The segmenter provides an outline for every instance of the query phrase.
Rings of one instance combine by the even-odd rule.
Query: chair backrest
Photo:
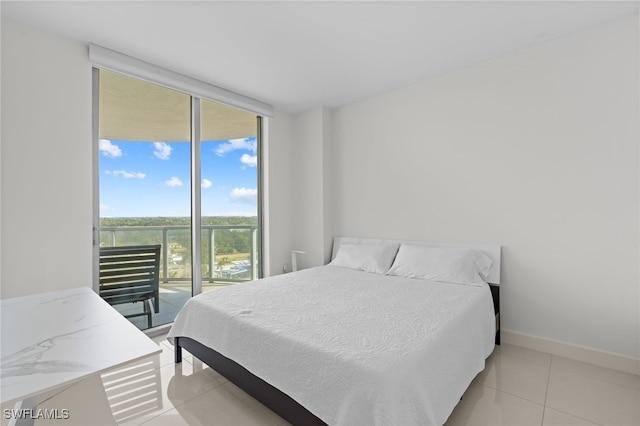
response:
[[[112,305],[145,300],[156,297],[154,302],[158,301],[160,254],[161,245],[142,245],[140,246],[105,247],[100,248],[100,266],[99,270],[100,296]]]

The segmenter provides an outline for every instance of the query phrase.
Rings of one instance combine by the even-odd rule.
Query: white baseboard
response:
[[[640,375],[640,359],[586,347],[584,347],[550,339],[530,335],[518,332],[502,329],[501,332],[501,342],[569,358],[633,374]]]

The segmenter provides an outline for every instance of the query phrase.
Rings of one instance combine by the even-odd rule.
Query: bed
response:
[[[459,245],[406,241],[348,238],[335,238],[331,262],[327,265],[244,283],[199,295],[189,300],[177,317],[167,337],[175,346],[176,362],[181,362],[181,348],[187,350],[293,424],[347,424],[351,425],[402,424],[443,424],[475,376],[484,369],[484,363],[499,340],[497,288],[486,283],[499,284],[500,246]]]

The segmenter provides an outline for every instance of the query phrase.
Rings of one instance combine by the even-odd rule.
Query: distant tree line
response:
[[[139,226],[170,226],[174,225],[189,226],[191,223],[191,217],[118,217],[116,218],[100,218],[101,227]],[[202,225],[257,225],[258,221],[257,216],[206,216],[201,218]]]

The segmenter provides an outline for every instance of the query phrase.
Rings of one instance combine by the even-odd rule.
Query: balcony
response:
[[[152,313],[152,327],[172,322],[181,308],[192,295],[190,235],[192,229],[187,225],[168,225],[166,226],[107,226],[100,229],[100,247],[151,244],[161,244],[160,285],[160,306],[159,313]],[[201,259],[202,293],[234,284],[259,278],[259,246],[257,225],[202,225],[202,252]],[[116,305],[113,307],[124,315],[141,312],[142,308],[141,303]],[[141,329],[147,329],[146,317],[134,317],[129,320]]]

